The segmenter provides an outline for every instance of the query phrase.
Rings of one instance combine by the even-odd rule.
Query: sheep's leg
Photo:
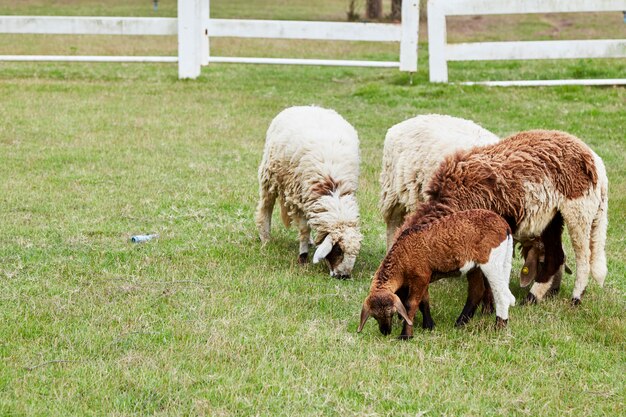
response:
[[[266,244],[270,240],[271,221],[272,213],[277,195],[270,192],[268,187],[261,184],[260,189],[260,198],[257,206],[255,218],[260,237],[262,244]]]
[[[578,219],[578,223],[571,225],[568,222],[568,229],[573,248],[575,253],[576,261],[576,279],[572,299],[572,303],[576,305],[580,304],[580,299],[588,284],[590,269],[590,244],[591,222],[586,222],[582,219]]]
[[[553,297],[557,295],[559,293],[563,275],[565,264],[563,264],[556,273],[551,278],[551,286],[548,291],[546,295],[548,297]]]
[[[552,293],[557,292],[560,285],[561,276],[559,274],[565,261],[565,256],[562,245],[563,218],[560,212],[558,212],[542,233],[541,240],[544,246],[544,262],[540,272],[537,276],[526,298],[525,302],[529,304],[533,304],[544,299],[547,294]]]
[[[457,327],[461,327],[468,323],[473,316],[484,294],[485,290],[482,271],[478,268],[470,270],[467,274],[468,290],[468,294],[466,302],[461,314],[457,319],[455,325]]]
[[[387,246],[387,251],[389,251],[395,240],[394,241],[395,234],[397,230],[402,224],[404,220],[406,213],[403,207],[399,205],[395,205],[392,209],[388,218],[387,219],[387,228],[386,232]]]
[[[507,238],[497,247],[492,250],[488,262],[479,266],[490,285],[493,295],[496,311],[496,327],[505,327],[508,321],[508,311],[509,307],[515,305],[515,298],[509,288],[510,275],[512,266],[511,264],[513,252],[513,241],[511,236],[507,236]]]
[[[431,330],[434,328],[435,324],[433,320],[430,312],[429,295],[428,289],[427,288],[419,304],[419,309],[422,315],[423,320],[422,323],[422,328],[425,329]]]
[[[404,303],[406,308],[408,317],[413,321],[418,308],[424,295],[428,288],[427,289],[427,285],[423,290],[419,291],[413,290],[415,289],[410,289],[408,294],[407,301]],[[403,325],[403,329],[401,335],[400,333],[399,339],[405,340],[413,337],[413,326],[409,326],[406,320]]]
[[[553,284],[552,280],[545,282],[534,282],[529,292],[524,300],[522,304],[535,304],[543,300],[546,296]]]
[[[308,263],[308,256],[310,241],[310,236],[311,230],[305,217],[303,216],[298,216],[297,221],[299,232],[299,251],[298,264],[304,264]]]
[[[492,292],[488,282],[483,274],[483,281],[485,288],[481,302],[482,302],[482,313],[488,315],[494,313],[495,309],[494,304],[494,300]]]
[[[608,204],[605,190],[601,190],[603,191],[601,203],[592,224],[590,245],[591,257],[590,261],[591,265],[591,274],[601,287],[602,287],[608,271],[605,250],[607,228],[608,218],[607,220]]]
[[[556,295],[559,292],[562,279],[562,273],[564,269],[564,264],[562,264],[555,274],[551,276],[544,282],[534,282],[524,301],[524,304],[535,304],[541,301],[547,297]]]

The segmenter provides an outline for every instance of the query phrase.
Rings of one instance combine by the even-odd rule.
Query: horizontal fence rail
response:
[[[401,25],[366,23],[320,22],[257,20],[211,19],[208,26],[209,37],[263,38],[284,39],[329,40],[358,41],[381,42],[399,42],[401,38]]]
[[[442,2],[443,12],[448,16],[477,15],[511,14],[562,13],[575,12],[601,12],[624,11],[624,0],[445,0]]]
[[[401,26],[394,24],[290,21],[223,19],[207,19],[208,36],[215,37],[260,38],[289,39],[329,40],[384,42],[399,42],[402,36]],[[0,16],[0,33],[15,34],[62,34],[85,35],[178,35],[177,18],[84,17],[48,16]]]
[[[178,18],[104,17],[30,16],[0,16],[0,33],[15,34],[98,35],[123,35],[178,36],[178,57],[161,56],[151,57],[129,56],[72,56],[8,55],[0,56],[0,61],[64,61],[97,62],[179,62],[179,78],[196,78],[200,73],[200,66],[211,62],[272,64],[395,67],[403,71],[415,72],[417,68],[417,52],[419,13],[418,0],[404,0],[402,8],[402,24],[361,23],[224,19],[209,19],[209,0],[178,0]],[[400,42],[399,61],[376,61],[243,57],[215,57],[209,55],[209,41],[210,37],[288,39],[381,42]]]
[[[461,82],[462,85],[480,85],[504,87],[515,86],[556,86],[573,85],[596,86],[612,86],[624,84],[625,79],[566,79],[562,80],[539,80],[517,81],[494,81],[472,82]]]
[[[446,49],[446,61],[498,60],[558,59],[593,58],[626,58],[626,39],[624,40],[588,40],[566,41],[532,41],[510,42],[489,42],[449,44]]]
[[[626,0],[527,0],[523,1],[505,0],[428,0],[429,64],[431,82],[448,82],[448,73],[447,62],[452,61],[554,59],[601,58],[626,58],[626,39],[547,41],[483,42],[448,44],[446,40],[446,16],[502,14],[550,13],[573,12],[599,12],[626,11]],[[518,81],[482,82],[488,85],[549,85],[580,84],[585,85],[626,84],[626,79],[613,79],[609,80],[545,80],[540,83],[536,81]],[[477,84],[481,82],[463,83],[466,84]]]
[[[390,68],[398,68],[398,62],[390,61],[372,61],[350,60],[307,59],[279,58],[262,58],[256,57],[252,58],[240,57],[217,57],[209,56],[209,62],[220,63],[258,64],[272,64],[295,65],[337,66],[369,67]]]
[[[0,33],[19,34],[61,34],[84,35],[177,35],[177,18],[139,18],[117,17],[80,17],[36,16],[0,16]]]
[[[0,16],[0,33],[15,34],[87,35],[122,35],[126,36],[143,35],[159,36],[163,35],[176,36],[178,31],[178,23],[176,18],[109,17],[20,16]],[[93,56],[57,55],[1,55],[0,61],[51,62],[113,62],[136,63],[178,63],[178,56]]]
[[[90,56],[82,55],[78,56],[72,55],[1,55],[0,61],[44,62],[117,62],[140,63],[174,63],[178,62],[178,57],[172,56],[106,56],[102,55]]]

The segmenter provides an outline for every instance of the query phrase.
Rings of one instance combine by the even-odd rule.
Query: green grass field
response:
[[[626,377],[626,90],[622,87],[487,88],[428,84],[426,47],[422,45],[413,86],[398,70],[211,64],[197,81],[178,81],[176,64],[0,63],[0,415],[328,415],[451,416],[470,415],[614,416],[626,414]],[[404,343],[381,335],[372,321],[357,335],[358,316],[373,274],[384,254],[384,224],[377,210],[383,138],[388,127],[409,117],[430,111],[469,118],[502,136],[530,128],[562,129],[581,137],[606,161],[610,184],[610,207],[607,251],[609,272],[604,289],[591,282],[580,307],[569,306],[574,277],[566,276],[560,295],[537,306],[513,307],[507,330],[494,331],[494,317],[479,315],[464,329],[452,326],[466,299],[466,280],[450,279],[432,284],[431,294],[435,331],[416,330],[416,338]],[[361,137],[362,167],[359,195],[364,243],[351,281],[336,281],[321,265],[297,266],[296,230],[285,230],[275,214],[272,242],[261,249],[253,219],[258,194],[256,175],[268,123],[283,107],[313,103],[335,109],[356,127]],[[450,80],[598,77],[624,77],[626,59],[453,64]],[[259,52],[263,44],[224,39],[212,43],[212,52],[227,55],[261,53],[274,56],[334,56],[394,60],[398,45],[280,42]],[[112,2],[105,11],[100,1],[28,1],[12,6],[0,5],[0,14],[70,14],[149,15],[151,2]],[[50,37],[52,50],[63,54],[73,46],[77,53],[175,53],[175,41],[138,38],[130,47],[124,38]],[[289,3],[289,10],[264,10],[243,17],[343,18],[344,2],[326,0],[322,9],[300,0]],[[0,35],[0,54],[48,53],[46,37]],[[245,4],[212,1],[216,17],[238,17]],[[612,16],[596,28],[598,36],[624,37]],[[520,21],[527,35],[540,39],[543,19]],[[160,238],[144,244],[130,244],[131,234],[159,232]],[[511,289],[520,301],[526,294],[517,281],[520,263],[515,261]],[[501,26],[489,24],[492,34],[456,33],[457,38],[498,37]],[[162,13],[175,14],[174,2],[161,2]]]

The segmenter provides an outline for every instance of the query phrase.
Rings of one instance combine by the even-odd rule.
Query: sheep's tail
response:
[[[280,211],[281,219],[283,223],[286,228],[289,228],[291,224],[291,218],[289,215],[288,210],[286,207],[282,198],[279,199],[280,205]]]
[[[591,274],[600,286],[603,286],[608,271],[605,251],[606,237],[608,222],[608,185],[607,182],[600,184],[601,201],[591,226],[590,252]]]

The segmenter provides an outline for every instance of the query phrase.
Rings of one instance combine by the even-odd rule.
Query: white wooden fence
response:
[[[18,16],[0,16],[0,33],[27,34],[157,35],[178,35],[178,56],[40,56],[10,55],[0,56],[0,60],[43,61],[144,62],[178,62],[179,78],[196,78],[200,73],[201,66],[212,62],[327,65],[396,67],[403,71],[416,72],[419,13],[419,0],[404,0],[402,7],[402,24],[350,23],[220,19],[211,19],[209,0],[178,0],[178,18],[74,17]],[[626,58],[626,39],[598,40],[499,42],[487,42],[448,44],[446,40],[446,16],[497,14],[626,11],[626,0],[428,0],[429,61],[431,82],[448,82],[447,61],[484,60],[585,58]],[[388,42],[400,42],[399,61],[370,61],[243,57],[219,57],[210,55],[209,42],[210,37],[266,38]],[[557,80],[478,82],[482,84],[499,85],[626,84],[626,79],[604,80]]]
[[[415,72],[417,68],[417,57],[419,10],[419,0],[404,0],[402,8],[402,24],[281,21],[259,20],[211,19],[209,0],[178,0],[178,18],[78,17],[16,16],[0,16],[0,33],[27,34],[82,34],[105,35],[178,35],[178,56],[42,56],[10,55],[0,56],[0,61],[79,61],[110,62],[178,62],[179,78],[196,78],[200,73],[201,66],[214,62],[360,66],[383,67],[396,67],[402,71]],[[211,37],[264,38],[355,41],[400,42],[399,61],[369,61],[241,57],[217,57],[209,55],[209,41]]]
[[[626,39],[594,40],[541,41],[459,43],[449,45],[446,40],[446,16],[537,13],[626,11],[626,0],[526,0],[522,1],[486,0],[428,0],[429,65],[431,82],[448,82],[447,61],[543,59],[580,58],[626,58]],[[626,79],[607,79],[605,80],[554,80],[520,81],[472,82],[463,84],[480,84],[505,86],[516,85],[547,85],[580,84],[585,85],[626,84]]]

